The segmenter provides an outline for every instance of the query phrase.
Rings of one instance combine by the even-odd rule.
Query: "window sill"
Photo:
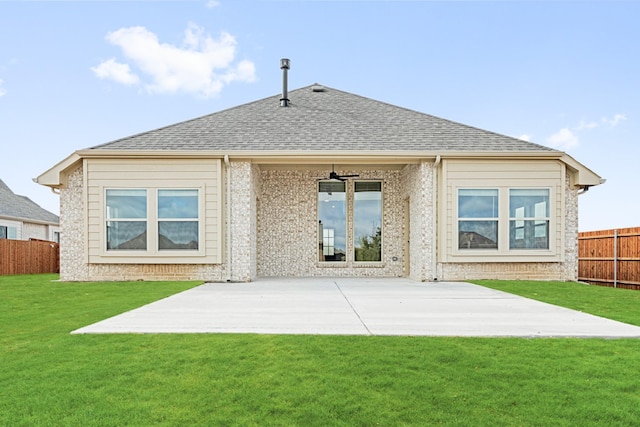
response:
[[[347,262],[335,261],[326,261],[322,262],[316,262],[316,267],[321,268],[348,268],[349,266]]]
[[[316,267],[321,268],[385,268],[385,263],[381,262],[374,262],[376,263],[368,262],[316,262]]]
[[[358,268],[384,268],[385,266],[386,265],[382,262],[353,262],[351,267]]]
[[[444,262],[449,262],[453,263],[460,262],[464,263],[491,262],[562,262],[563,260],[559,253],[551,250],[517,250],[506,252],[500,252],[493,250],[471,250],[451,253]]]

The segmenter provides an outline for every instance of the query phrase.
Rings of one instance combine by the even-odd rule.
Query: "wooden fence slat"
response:
[[[594,284],[640,290],[640,250],[640,227],[605,230],[578,233],[578,278],[583,281]]]
[[[59,244],[54,242],[38,240],[27,240],[29,241],[18,240],[0,239],[0,275],[13,275],[30,274],[53,273],[59,273]]]

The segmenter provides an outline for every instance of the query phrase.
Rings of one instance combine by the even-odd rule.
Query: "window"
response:
[[[458,192],[458,235],[459,239],[458,246],[459,249],[498,249],[499,195],[497,189],[460,189]]]
[[[185,249],[198,250],[198,190],[158,190],[158,242],[160,250],[183,250]]]
[[[356,181],[354,184],[354,200],[353,217],[354,239],[354,261],[381,261],[382,257],[381,245],[382,203],[381,182],[364,182]]]
[[[507,251],[545,249],[550,249],[550,189],[527,189],[497,188],[495,189],[458,189],[458,250],[497,250],[503,253]]]
[[[509,249],[549,249],[549,189],[510,189],[509,194]]]
[[[342,262],[346,261],[346,231],[347,227],[346,222],[346,187],[345,182],[321,181],[318,187],[318,209],[319,231],[320,241],[321,247],[319,252],[320,256],[320,261],[335,261]]]
[[[199,189],[106,189],[106,251],[145,251],[149,253],[164,251],[199,251],[200,220]]]
[[[348,182],[334,181],[320,181],[318,185],[318,225],[319,261],[334,262],[380,262],[382,258],[382,181],[355,181],[352,187],[348,187]]]
[[[18,239],[18,228],[13,226],[0,226],[0,239],[11,239],[15,240]]]
[[[106,240],[107,250],[147,250],[147,194],[146,190],[138,189],[114,189],[106,191]]]

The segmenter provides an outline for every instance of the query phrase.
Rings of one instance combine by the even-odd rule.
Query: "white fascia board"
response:
[[[63,173],[70,167],[81,161],[81,156],[76,152],[75,152],[52,167],[37,177],[32,180],[39,184],[53,188],[57,188],[61,186]]]
[[[188,151],[180,150],[84,150],[76,152],[83,158],[218,158],[222,159],[226,156],[232,160],[250,160],[256,163],[284,163],[289,162],[304,163],[331,162],[337,159],[341,161],[365,162],[370,163],[373,159],[378,163],[400,163],[415,162],[428,159],[435,159],[439,156],[443,158],[511,158],[515,159],[530,158],[559,159],[563,153],[550,151],[512,152],[473,152],[461,151],[457,152],[437,151],[402,151],[382,150],[374,151],[352,150],[337,150],[332,152],[304,150],[223,150],[192,150]]]
[[[598,175],[590,169],[564,152],[560,160],[564,162],[575,175],[574,181],[574,185],[582,188],[600,185],[606,182],[606,180]]]

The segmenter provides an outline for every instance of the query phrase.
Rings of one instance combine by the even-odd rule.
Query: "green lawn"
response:
[[[509,281],[487,280],[480,280],[473,283],[553,304],[640,326],[640,291],[624,289],[618,289],[572,282]]]
[[[191,287],[196,283],[133,282],[125,283],[64,284],[51,281],[54,275],[0,277],[0,426],[338,426],[409,426],[442,425],[475,426],[632,426],[640,423],[640,340],[560,339],[301,336],[236,334],[150,335],[69,335],[71,330]],[[640,310],[627,300],[637,298],[631,291],[600,288],[592,295],[592,287],[576,284],[518,283],[491,283],[491,287],[514,286],[547,297],[580,304],[585,311],[593,304],[608,306],[608,315],[640,325]],[[562,287],[560,293],[547,288]]]

